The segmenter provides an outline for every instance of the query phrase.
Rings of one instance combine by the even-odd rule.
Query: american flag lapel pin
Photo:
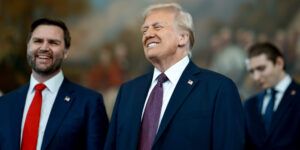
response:
[[[192,80],[188,80],[187,84],[188,83],[190,85],[194,84],[193,83],[193,81]]]
[[[291,95],[296,95],[296,90],[292,90],[291,93]]]
[[[67,102],[71,101],[70,100],[70,97],[68,96],[67,96],[63,99]]]

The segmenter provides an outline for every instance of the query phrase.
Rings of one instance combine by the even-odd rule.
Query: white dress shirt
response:
[[[285,75],[284,79],[281,80],[274,88],[277,92],[275,96],[275,101],[273,111],[276,111],[282,99],[284,93],[288,87],[291,83],[292,81],[291,77],[289,75]],[[262,108],[262,115],[264,115],[266,110],[267,106],[268,105],[271,98],[271,90],[269,89],[267,89],[267,93],[265,97],[264,98]]]
[[[42,84],[46,85],[46,87],[42,92],[42,104],[40,120],[38,135],[37,148],[37,150],[40,150],[43,139],[44,134],[48,119],[53,105],[59,89],[63,81],[64,77],[62,71],[60,71],[60,72],[50,79],[46,81]],[[29,88],[28,91],[25,104],[22,121],[21,136],[21,142],[22,144],[23,130],[27,113],[34,96],[35,92],[34,88],[36,84],[40,83],[31,75]]]
[[[163,83],[163,100],[162,105],[159,122],[158,126],[158,128],[160,124],[165,111],[174,90],[184,70],[187,66],[190,60],[189,60],[188,56],[186,56],[178,62],[172,66],[164,72],[166,76],[167,76],[169,80]],[[161,73],[158,69],[154,68],[153,78],[152,79],[151,86],[150,86],[146,100],[144,104],[143,113],[144,115],[145,108],[148,101],[148,99],[152,90],[156,84],[157,82],[157,78]]]

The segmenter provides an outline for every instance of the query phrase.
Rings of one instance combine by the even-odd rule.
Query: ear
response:
[[[276,60],[276,65],[280,67],[282,69],[283,69],[285,64],[284,65],[284,61],[283,58],[279,57],[277,57]]]
[[[182,31],[179,35],[179,41],[178,45],[179,47],[183,47],[187,45],[188,45],[189,40],[189,36],[188,32],[184,31]]]
[[[66,59],[68,57],[69,53],[69,49],[65,49],[64,52],[64,59]]]

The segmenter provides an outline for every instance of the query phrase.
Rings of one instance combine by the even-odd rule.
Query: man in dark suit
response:
[[[249,47],[248,58],[248,69],[252,78],[263,90],[263,91],[246,100],[244,107],[245,107],[247,132],[246,148],[250,150],[300,150],[300,86],[286,73],[284,59],[282,53],[272,43],[259,43]]]
[[[0,98],[0,150],[41,150],[73,150],[77,149],[88,150],[98,150],[103,148],[108,127],[108,122],[101,94],[73,83],[64,77],[61,67],[63,61],[67,56],[71,38],[68,30],[65,24],[61,21],[43,18],[32,23],[27,48],[27,59],[29,64],[32,68],[31,78],[29,83],[16,90],[5,95]]]
[[[183,11],[179,5],[174,3],[152,5],[145,11],[144,22],[141,28],[143,36],[142,41],[146,58],[154,67],[153,71],[137,78],[122,85],[119,91],[114,109],[111,123],[105,147],[106,150],[133,150],[137,149],[144,150],[156,149],[169,150],[179,149],[226,150],[239,150],[243,149],[244,143],[244,127],[242,107],[239,95],[236,87],[232,81],[221,75],[198,67],[190,60],[189,55],[194,42],[192,18],[189,13]]]

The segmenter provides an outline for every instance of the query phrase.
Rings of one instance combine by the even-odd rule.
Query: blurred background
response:
[[[300,0],[174,0],[69,0],[65,1],[57,0],[28,0],[24,1],[14,0],[0,0],[0,95],[9,92],[27,82],[30,76],[30,69],[27,64],[26,57],[26,40],[30,25],[33,20],[42,17],[58,18],[65,21],[70,30],[72,39],[69,58],[64,63],[63,69],[65,76],[78,83],[101,92],[104,96],[108,115],[110,116],[117,92],[120,84],[152,69],[150,64],[145,60],[141,40],[140,27],[142,23],[141,15],[145,7],[153,3],[162,2],[176,2],[182,5],[184,9],[192,14],[195,26],[195,43],[192,60],[201,67],[210,69],[224,74],[230,78],[237,84],[241,96],[243,100],[259,90],[252,82],[247,73],[245,62],[247,48],[255,42],[270,41],[277,45],[283,52],[286,59],[287,70],[296,80],[300,81],[300,62],[297,61],[300,56]]]

